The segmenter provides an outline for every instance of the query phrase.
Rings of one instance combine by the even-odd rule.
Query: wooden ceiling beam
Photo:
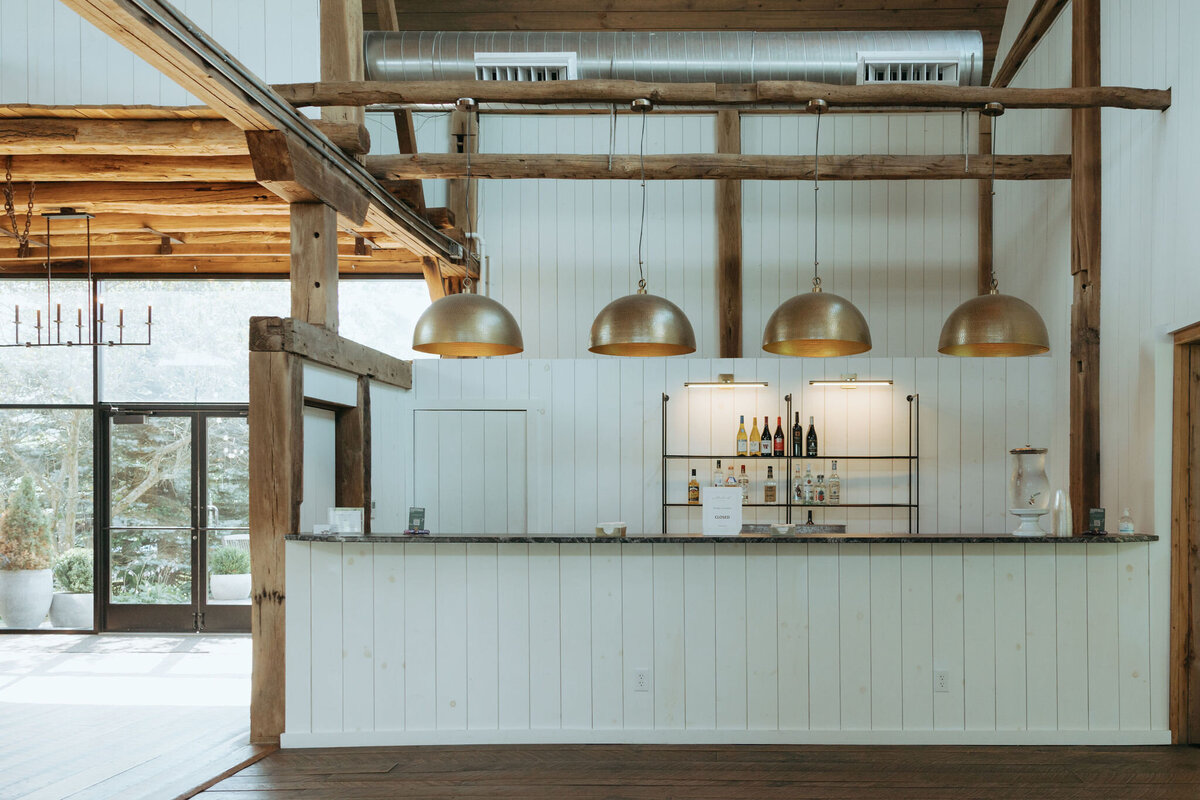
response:
[[[245,132],[255,178],[259,183],[290,203],[309,203],[324,202],[357,226],[365,220],[370,200],[348,175],[331,167],[326,161],[318,158],[300,140],[281,131],[252,131]]]
[[[90,257],[95,261],[117,258],[121,259],[162,258],[167,257],[181,259],[223,257],[251,258],[287,256],[290,252],[290,243],[272,243],[255,240],[215,244],[210,243],[173,245],[170,254],[161,253],[159,243],[149,244],[132,242],[100,245],[92,244]],[[76,244],[60,246],[52,240],[51,253],[53,260],[81,260],[87,257],[88,251],[86,246]],[[0,241],[0,262],[14,262],[45,263],[45,249],[35,250],[35,258],[19,257],[16,248]],[[373,258],[371,254],[363,255],[356,250],[353,242],[337,244],[336,256],[341,261],[361,261]]]
[[[246,131],[283,130],[320,168],[314,174],[340,174],[365,200],[369,208],[363,216],[408,248],[433,256],[462,258],[463,247],[438,231],[379,185],[357,162],[328,141],[308,119],[298,113],[236,59],[164,0],[61,0],[64,4],[219,112],[239,129]],[[329,203],[325,186],[305,186],[307,190]],[[259,741],[260,731],[252,715],[252,739]],[[354,208],[338,208],[341,213],[355,218]]]
[[[198,277],[209,275],[290,275],[291,257],[275,256],[250,257],[218,256],[181,258],[174,256],[163,256],[159,258],[124,258],[102,259],[93,262],[92,271],[94,275],[189,275]],[[407,259],[338,260],[340,275],[399,276],[421,276],[422,272],[420,257],[410,255]],[[16,262],[0,261],[0,277],[45,277],[44,262]],[[83,261],[54,261],[55,277],[84,276],[87,271]]]
[[[255,180],[253,166],[248,155],[226,156],[206,156],[68,155],[23,155],[12,158],[12,173],[17,180],[31,179],[40,184],[68,181],[161,182],[251,182]]]
[[[645,156],[644,161],[645,177],[654,180],[812,180],[814,171],[813,156],[744,155],[719,153]],[[641,177],[643,166],[638,156],[620,155],[610,158],[604,155],[518,154],[482,154],[471,156],[472,177],[500,179],[635,180]],[[821,180],[982,180],[992,177],[991,160],[973,159],[965,166],[963,156],[855,155],[822,156],[819,167]],[[467,174],[464,154],[419,154],[410,156],[369,156],[366,162],[369,169],[384,181],[420,178],[462,178]],[[1070,178],[1070,157],[1066,155],[1000,155],[996,157],[995,176],[1002,180],[1057,180]]]
[[[709,106],[770,104],[775,105],[804,105],[814,98],[824,99],[833,107],[977,109],[990,102],[998,102],[1010,109],[1084,108],[1105,107],[1163,110],[1171,105],[1171,89],[1161,90],[1114,86],[1096,86],[1038,89],[921,85],[837,85],[800,81],[760,81],[755,84],[662,83],[626,80],[591,79],[545,82],[463,81],[353,82],[282,84],[273,88],[295,106],[363,106],[379,104],[447,104],[466,96],[483,103],[559,104],[568,103],[627,103],[645,97],[660,105]]]
[[[1003,61],[995,70],[991,80],[992,87],[1008,87],[1033,50],[1057,19],[1069,0],[1036,0],[1031,10]]]
[[[78,181],[38,184],[35,193],[35,212],[56,211],[61,207],[70,207],[93,213],[108,213],[170,215],[288,215],[287,204],[274,194],[253,182],[216,183],[200,182],[113,182]],[[18,195],[25,196],[28,191],[28,184],[16,183]]]

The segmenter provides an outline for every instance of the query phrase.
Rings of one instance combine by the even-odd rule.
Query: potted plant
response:
[[[220,601],[236,601],[248,599],[251,591],[250,559],[247,551],[235,546],[224,545],[214,549],[209,557],[210,593],[213,600]]]
[[[50,535],[44,512],[38,505],[32,479],[28,475],[21,480],[17,492],[11,497],[7,508],[0,517],[0,616],[7,627],[26,629],[39,627],[45,618],[52,600],[53,586],[50,567],[52,548]]]
[[[92,551],[85,548],[73,548],[65,551],[55,559],[52,570],[55,583],[60,590],[54,593],[50,609],[51,625],[57,628],[93,628],[93,588],[94,572]]]

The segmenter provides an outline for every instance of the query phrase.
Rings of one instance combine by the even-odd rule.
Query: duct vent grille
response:
[[[577,54],[573,52],[516,52],[512,53],[475,53],[474,60],[476,80],[538,82],[576,79],[578,75],[577,64]]]
[[[948,55],[921,53],[859,53],[857,84],[899,83],[904,84],[938,84],[959,85],[959,59]]]

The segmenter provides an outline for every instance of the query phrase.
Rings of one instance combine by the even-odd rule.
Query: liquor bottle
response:
[[[739,456],[746,456],[748,452],[748,439],[746,430],[744,426],[744,416],[740,416],[739,429],[737,433],[736,446],[736,454]],[[729,468],[732,470],[732,466]]]
[[[807,516],[807,520],[805,524],[809,526],[814,525],[813,515],[813,511],[809,509]]]
[[[810,421],[806,438],[806,455],[810,458],[818,457],[818,439],[815,429],[814,418],[810,415]]]
[[[717,458],[715,468],[713,472],[712,482],[712,486],[717,487],[724,486],[724,472],[721,465],[721,460]]]
[[[803,456],[803,428],[800,423],[800,415],[798,411],[795,414],[795,422],[792,431],[792,457],[799,458]]]
[[[785,453],[785,439],[781,421],[781,417],[777,417],[777,422],[776,429],[773,440],[773,454],[777,457],[783,457]]]
[[[690,479],[688,485],[688,504],[699,504],[700,500],[700,487],[698,482],[696,469],[692,469]]]
[[[800,465],[795,464],[792,480],[792,493],[793,503],[798,504],[803,504],[803,482]]]
[[[804,504],[810,505],[814,503],[815,489],[815,484],[812,472],[811,464],[808,464],[805,470],[802,494]]]
[[[827,500],[825,476],[824,474],[818,474],[815,486],[815,503],[820,504],[825,504]]]
[[[1129,507],[1124,507],[1122,516],[1119,518],[1118,527],[1118,534],[1132,534],[1135,532],[1134,527],[1134,521],[1131,515]]]
[[[734,472],[734,468],[732,464],[730,464],[727,469],[724,486],[733,488],[739,486],[737,479]]]
[[[749,455],[753,457],[767,454],[760,452],[760,433],[757,426],[756,415],[752,419],[752,428],[749,435],[748,443]]]
[[[737,482],[741,489],[742,495],[742,502],[744,505],[750,503],[750,481],[746,472],[746,468],[743,463],[740,468],[740,474]]]
[[[769,426],[769,417],[764,416],[764,426],[762,432],[760,443],[760,452],[762,456],[768,456],[772,454],[772,438]]]
[[[837,460],[831,462],[831,471],[827,479],[827,500],[829,504],[834,505],[840,504],[840,493],[841,483],[840,478],[837,473]]]
[[[764,483],[764,503],[769,504],[775,504],[777,501],[777,484],[773,475],[773,466],[767,466],[767,478]]]

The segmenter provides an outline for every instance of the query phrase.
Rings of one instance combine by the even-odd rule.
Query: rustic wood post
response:
[[[742,186],[740,180],[719,180],[716,189],[716,203],[718,246],[717,259],[717,318],[720,358],[737,358],[742,356]],[[731,109],[717,112],[717,153],[740,154],[740,113]]]

